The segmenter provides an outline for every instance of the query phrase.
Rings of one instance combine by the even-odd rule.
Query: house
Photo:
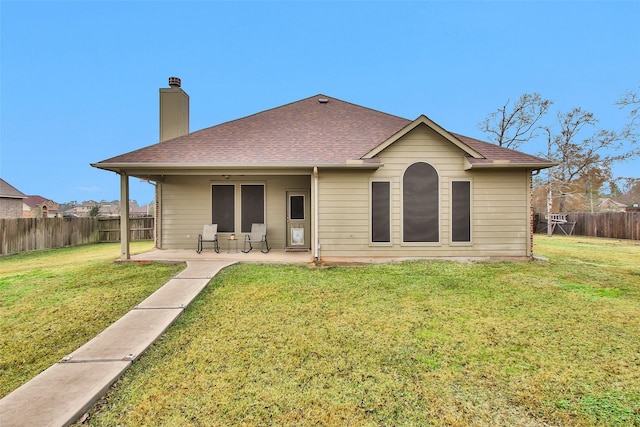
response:
[[[120,214],[120,203],[107,203],[101,202],[98,207],[98,216],[108,218],[118,217]]]
[[[597,206],[599,212],[625,212],[627,208],[627,205],[616,201],[610,198],[601,198]]]
[[[271,247],[282,250],[309,250],[314,258],[359,257],[411,258],[417,257],[526,259],[532,257],[532,173],[556,165],[547,160],[447,131],[424,115],[410,120],[323,95],[314,96],[194,132],[189,132],[189,97],[181,87],[179,78],[169,78],[170,88],[160,89],[160,142],[91,165],[120,174],[122,202],[128,200],[128,177],[132,176],[156,182],[156,246],[160,249],[194,249],[204,223],[218,223],[219,239],[250,232],[251,223],[266,223]],[[123,220],[123,258],[128,257],[127,225]]]
[[[5,218],[18,218],[22,217],[23,204],[23,200],[27,198],[27,196],[4,180],[5,179],[0,178],[0,219]]]
[[[54,218],[59,216],[58,208],[58,204],[51,200],[38,195],[31,195],[24,199],[22,207],[22,218]]]
[[[64,216],[69,217],[87,217],[91,216],[91,211],[98,208],[100,204],[92,200],[88,200],[90,201],[85,201],[80,204],[73,207],[64,211]]]

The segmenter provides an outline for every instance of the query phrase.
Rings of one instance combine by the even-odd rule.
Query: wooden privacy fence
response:
[[[102,242],[120,242],[120,218],[10,218],[8,219],[0,219],[0,255],[6,255],[42,249],[48,249]],[[131,240],[153,240],[154,220],[153,216],[143,218],[130,218]]]
[[[142,218],[129,218],[130,239],[133,241],[136,240],[152,240],[154,237],[154,217],[144,217]],[[100,218],[98,221],[100,236],[100,242],[120,242],[120,217],[115,218]]]
[[[0,219],[0,235],[1,243],[0,254],[5,255],[41,249],[46,249],[80,245],[90,243],[97,243],[99,239],[97,221],[93,218],[14,218],[10,219]]]
[[[635,211],[631,212],[612,212],[590,213],[569,213],[567,217],[567,221],[575,221],[574,234],[586,236],[638,240],[640,239],[640,211]]]
[[[577,212],[564,214],[567,222],[572,224],[572,234],[585,236],[636,240],[640,240],[640,211],[635,211],[631,212],[611,212],[591,213]],[[545,214],[536,214],[534,226],[536,231],[542,233],[546,233]],[[556,227],[553,234],[562,234],[562,229]]]

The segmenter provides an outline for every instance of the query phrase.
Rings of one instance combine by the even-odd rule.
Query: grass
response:
[[[184,266],[153,264],[149,265],[115,264],[120,252],[120,244],[101,244],[32,252],[0,258],[0,397],[4,396],[85,343],[127,312],[178,272]],[[130,247],[136,253],[151,250],[153,242],[134,242]]]
[[[184,425],[370,426],[481,425],[640,426],[640,245],[631,241],[536,236],[536,253],[548,257],[550,262],[495,262],[467,263],[427,261],[348,267],[235,265],[220,272],[177,322],[133,367],[91,412],[86,424],[95,426]]]

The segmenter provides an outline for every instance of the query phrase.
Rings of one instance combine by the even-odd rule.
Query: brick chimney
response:
[[[175,138],[189,133],[189,96],[181,87],[181,80],[177,77],[168,77],[169,88],[160,88],[159,117],[159,132],[160,142]]]

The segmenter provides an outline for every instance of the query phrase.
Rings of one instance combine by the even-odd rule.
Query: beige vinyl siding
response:
[[[384,165],[376,171],[321,170],[319,177],[319,237],[322,257],[358,256],[379,257],[524,257],[528,255],[529,215],[528,171],[503,169],[464,170],[464,153],[425,125],[421,125],[381,152],[378,156]],[[414,162],[425,162],[434,167],[439,175],[439,205],[440,241],[436,243],[402,243],[402,179],[404,171]],[[391,181],[391,246],[381,246],[370,243],[369,182],[377,179]],[[472,229],[471,244],[451,243],[449,226],[450,216],[450,187],[452,179],[470,180],[472,184],[471,207]]]
[[[310,190],[310,176],[282,176],[278,175],[260,176],[232,176],[226,181],[221,175],[216,176],[167,176],[161,184],[160,190],[162,194],[161,232],[161,245],[163,249],[195,249],[198,235],[202,232],[203,225],[211,222],[211,184],[232,184],[236,186],[236,234],[240,239],[244,239],[244,234],[240,232],[240,184],[264,184],[266,205],[265,220],[267,224],[268,238],[271,247],[281,249],[285,247],[286,207],[286,190]],[[221,233],[219,237],[222,249],[226,248],[228,233]]]

